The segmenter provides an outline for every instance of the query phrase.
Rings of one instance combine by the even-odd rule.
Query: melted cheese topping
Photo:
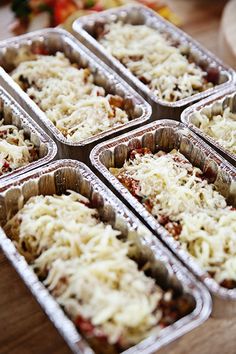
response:
[[[19,130],[15,125],[4,125],[0,119],[0,176],[8,172],[10,172],[18,168],[26,165],[33,161],[33,157],[31,153],[34,146],[29,140],[25,138],[23,130]]]
[[[40,107],[45,112],[47,116],[69,141],[76,142],[100,133],[115,126],[124,124],[128,122],[129,118],[126,112],[114,101],[123,99],[117,96],[106,95],[105,90],[101,87],[94,84],[94,78],[88,69],[80,69],[74,65],[65,57],[63,53],[59,52],[54,55],[35,55],[33,59],[31,57],[26,61],[21,62],[13,72],[12,77]]]
[[[136,76],[143,82],[148,84],[149,88],[160,98],[166,101],[177,101],[185,98],[212,87],[212,83],[207,83],[205,79],[206,73],[198,66],[194,63],[190,63],[180,47],[176,47],[169,42],[156,30],[144,25],[134,25],[118,22],[105,25],[104,34],[99,40],[109,53],[116,57],[120,61]]]
[[[154,280],[146,276],[143,271],[138,270],[137,264],[129,258],[130,243],[119,240],[120,232],[105,224],[99,220],[97,211],[86,206],[88,200],[77,193],[71,191],[69,195],[55,196],[39,196],[30,198],[24,206],[5,226],[6,232],[13,238],[19,251],[31,263],[37,274],[46,277],[45,284],[70,316],[76,321],[78,317],[88,319],[95,328],[95,335],[101,333],[107,337],[110,343],[123,342],[133,344],[138,342],[149,334],[153,326],[157,324],[162,315],[162,311],[157,307],[164,292],[155,284]]]
[[[124,167],[113,172],[116,176],[126,178],[130,177],[139,183],[135,194],[145,203],[146,199],[150,201],[152,215],[158,218],[160,215],[164,216],[168,216],[171,221],[179,222],[182,229],[179,236],[179,240],[181,244],[197,261],[204,269],[214,274],[215,280],[220,283],[226,279],[236,280],[236,211],[227,206],[225,198],[216,191],[214,185],[201,178],[202,173],[200,169],[193,167],[185,157],[180,153],[174,150],[172,152],[161,156],[149,154],[144,155],[136,154],[134,160],[125,161]]]
[[[227,150],[236,155],[236,113],[232,113],[229,107],[224,110],[223,114],[214,115],[210,118],[205,114],[198,112],[194,114],[200,129],[215,140]]]

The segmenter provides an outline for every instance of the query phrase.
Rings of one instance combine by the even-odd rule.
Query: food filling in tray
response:
[[[195,112],[194,117],[198,128],[216,141],[227,150],[232,154],[236,154],[236,113],[231,112],[229,107],[227,107],[222,114],[216,114],[210,117],[203,112]]]
[[[149,87],[157,97],[165,101],[174,102],[185,98],[206,90],[214,86],[218,80],[218,76],[212,71],[210,75],[195,63],[188,50],[186,45],[180,45],[167,38],[157,30],[145,25],[139,25],[125,24],[119,21],[118,22],[97,26],[96,31],[96,38],[105,49],[125,66],[141,81]]]
[[[72,142],[78,142],[115,127],[119,126],[128,122],[129,118],[128,114],[124,108],[124,99],[118,95],[107,94],[102,86],[97,86],[94,82],[94,78],[89,68],[81,68],[75,63],[71,63],[67,57],[62,52],[58,52],[54,55],[49,55],[46,53],[37,54],[27,51],[22,48],[15,61],[16,67],[11,74],[12,77],[30,97],[45,113],[48,118],[67,139]]]
[[[199,168],[195,167],[176,149],[168,153],[161,151],[153,154],[147,147],[131,151],[129,158],[124,164],[122,168],[110,168],[110,172],[114,174],[123,185],[129,190],[181,245],[188,252],[193,256],[203,269],[207,271],[221,286],[231,289],[236,287],[236,209],[226,205],[226,199],[218,192],[213,184],[208,182],[207,177]]]
[[[135,252],[135,245],[109,224],[105,223],[101,220],[97,209],[92,208],[88,199],[74,191],[70,191],[62,195],[43,195],[31,197],[17,214],[7,222],[4,228],[7,234],[14,242],[20,254],[24,256],[38,276],[84,335],[89,339],[96,338],[104,343],[104,341],[121,350],[137,343],[152,333],[174,322],[192,310],[184,299],[184,295],[177,295],[170,289],[164,291],[150,275],[150,261],[139,262]],[[104,351],[100,348],[99,353]]]
[[[17,168],[25,166],[39,158],[39,150],[26,136],[23,129],[18,129],[15,125],[11,124],[4,124],[4,119],[0,119],[0,176],[4,175],[17,169]]]

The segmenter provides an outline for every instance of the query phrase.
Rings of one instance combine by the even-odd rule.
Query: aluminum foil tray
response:
[[[95,144],[109,137],[115,136],[122,131],[126,131],[139,126],[144,123],[150,118],[151,112],[151,106],[129,86],[113,71],[103,63],[89,51],[71,35],[67,32],[61,29],[46,29],[10,39],[0,42],[0,73],[0,85],[4,87],[20,104],[33,118],[39,125],[44,128],[47,132],[57,143],[59,156],[79,159],[85,161],[88,159],[88,152]],[[46,116],[45,114],[13,80],[7,73],[11,72],[14,68],[14,59],[16,52],[23,48],[28,48],[32,49],[37,48],[43,49],[50,54],[54,54],[58,51],[62,51],[72,62],[77,63],[82,67],[88,67],[94,76],[96,84],[105,88],[106,92],[122,96],[125,100],[125,108],[130,117],[130,121],[125,124],[106,131],[77,143],[70,142],[54,125]]]
[[[213,96],[207,98],[197,103],[183,111],[181,115],[181,120],[186,126],[205,140],[219,152],[223,155],[222,156],[235,166],[236,166],[236,155],[225,149],[222,145],[199,128],[199,122],[196,116],[195,117],[196,112],[204,113],[210,118],[214,115],[223,113],[225,109],[229,107],[231,112],[236,113],[236,89],[234,88],[224,90]]]
[[[12,171],[7,173],[0,176],[0,187],[5,181],[9,181],[14,177],[27,172],[33,169],[49,162],[54,159],[57,152],[57,148],[55,143],[53,141],[29,116],[16,102],[0,85],[0,120],[3,120],[3,124],[14,124],[18,128],[24,130],[25,134],[34,144],[39,150],[39,159],[36,160],[25,166],[20,167]]]
[[[137,219],[98,179],[83,163],[71,160],[59,160],[25,175],[14,179],[4,185],[0,194],[0,225],[4,225],[7,219],[14,215],[20,208],[19,204],[23,205],[30,197],[36,195],[61,194],[68,189],[76,191],[89,198],[92,206],[97,208],[102,220],[110,224],[115,228],[121,231],[124,238],[131,240],[137,247],[137,259],[151,260],[155,266],[156,272],[155,279],[159,279],[159,285],[166,289],[170,288],[174,289],[180,294],[186,294],[190,302],[192,311],[173,324],[144,340],[139,344],[123,352],[123,354],[141,354],[153,353],[166,346],[187,332],[198,326],[208,318],[211,310],[211,299],[208,291],[161,243],[158,239],[151,234]],[[37,277],[22,255],[18,253],[13,243],[0,227],[0,245],[8,258],[32,293],[74,353],[87,354],[95,353],[81,336],[72,322],[65,314]],[[106,352],[104,342],[101,351]],[[113,354],[114,351],[107,351]]]
[[[191,271],[203,281],[213,296],[213,316],[220,317],[235,316],[236,312],[236,289],[229,290],[221,286],[201,268],[190,254],[183,250],[180,245],[167,231],[146,209],[109,171],[109,167],[116,167],[120,168],[124,164],[129,152],[135,148],[146,147],[154,152],[158,150],[170,151],[173,149],[178,149],[193,165],[198,167],[204,172],[208,173],[210,181],[215,184],[220,193],[226,197],[229,205],[236,206],[236,170],[198,137],[180,123],[169,120],[162,120],[146,125],[145,127],[123,135],[115,140],[113,139],[99,145],[93,149],[90,156],[91,162],[94,167],[105,181],[110,183],[112,187],[124,200],[145,223],[172,251]]]
[[[147,100],[152,106],[154,113],[153,118],[157,117],[166,118],[172,118],[176,120],[180,120],[180,114],[184,108],[190,105],[194,102],[204,98],[232,84],[234,74],[233,70],[227,67],[216,57],[192,38],[188,35],[158,15],[153,11],[143,6],[137,5],[130,5],[113,9],[82,17],[76,20],[73,25],[74,32],[77,38],[105,62],[115,70]],[[157,29],[167,37],[173,39],[173,42],[179,43],[187,46],[195,62],[208,71],[214,68],[218,74],[218,85],[203,92],[175,102],[167,102],[158,98],[151,90],[136,77],[101,45],[95,38],[95,29],[108,23],[120,21],[123,23],[143,24]]]

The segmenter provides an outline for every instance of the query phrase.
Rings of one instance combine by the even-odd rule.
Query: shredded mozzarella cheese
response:
[[[79,141],[88,137],[88,130],[92,136],[93,136],[101,132],[105,131],[121,124],[125,124],[127,121],[127,115],[124,111],[117,107],[112,107],[110,103],[109,102],[108,97],[93,97],[81,100],[76,106],[76,110],[68,117],[60,119],[56,122],[56,127],[65,135],[69,134],[71,141]]]
[[[224,110],[223,114],[214,115],[210,118],[205,114],[198,112],[194,114],[198,127],[204,132],[215,140],[227,150],[236,155],[236,113],[232,113],[229,107]]]
[[[8,172],[10,172],[18,168],[26,165],[33,161],[34,157],[32,155],[33,149],[37,152],[32,142],[25,138],[23,129],[19,130],[15,125],[3,125],[4,121],[0,119],[0,176]]]
[[[152,91],[160,98],[166,101],[176,101],[185,98],[212,87],[212,83],[205,81],[206,73],[198,66],[194,63],[190,63],[180,47],[175,46],[165,39],[163,35],[156,30],[145,25],[134,25],[118,22],[105,25],[104,33],[102,37],[98,38],[99,42],[105,47],[108,52],[114,56],[120,61],[136,76],[143,82],[147,84]]]
[[[220,283],[228,279],[236,281],[236,211],[227,205],[224,197],[215,189],[214,185],[201,178],[202,173],[200,169],[193,167],[187,159],[180,153],[174,150],[172,152],[161,156],[150,154],[136,154],[134,159],[126,162],[122,168],[112,172],[119,178],[131,178],[138,182],[138,187],[135,192],[136,196],[140,197],[144,204],[148,199],[152,215],[158,218],[161,216],[168,217],[170,221],[180,223],[181,227],[178,239],[181,244],[197,261],[204,269],[214,274],[215,280]]]
[[[94,78],[88,69],[79,68],[71,63],[62,52],[57,52],[56,55],[35,55],[34,59],[30,58],[20,63],[12,73],[12,77],[40,107],[45,112],[47,116],[69,141],[76,142],[98,134],[113,127],[127,123],[129,119],[126,111],[116,104],[116,99],[121,101],[122,97],[116,96],[106,95],[104,88],[94,84]]]
[[[38,275],[46,277],[45,284],[74,321],[79,317],[89,320],[94,327],[95,335],[100,332],[108,338],[109,343],[123,342],[130,345],[138,342],[149,334],[154,326],[159,322],[162,316],[162,312],[158,305],[163,295],[163,291],[156,285],[154,280],[146,276],[143,271],[139,270],[136,262],[129,258],[129,250],[132,245],[127,241],[119,241],[120,232],[100,221],[96,210],[84,205],[89,201],[74,191],[68,195],[56,196],[38,196],[30,198],[24,206],[5,226],[5,230],[14,240],[19,251],[32,265]]]

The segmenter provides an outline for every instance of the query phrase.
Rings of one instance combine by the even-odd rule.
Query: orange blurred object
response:
[[[89,0],[26,0],[22,1],[18,0],[12,0],[12,8],[15,13],[16,19],[12,28],[15,34],[21,33],[25,30],[28,31],[35,27],[39,27],[42,22],[44,27],[53,26],[57,26],[65,23],[65,27],[70,31],[72,21],[77,17],[91,13],[91,11],[99,11],[124,5],[131,3],[139,3],[148,7],[157,12],[162,16],[176,25],[180,25],[179,19],[169,8],[164,0]],[[41,21],[40,16],[46,17],[46,21]],[[35,22],[37,26],[34,25]]]
[[[74,2],[73,0],[57,0],[54,5],[54,8],[53,25],[57,26],[58,25],[64,22],[74,11],[78,10],[78,8]]]

